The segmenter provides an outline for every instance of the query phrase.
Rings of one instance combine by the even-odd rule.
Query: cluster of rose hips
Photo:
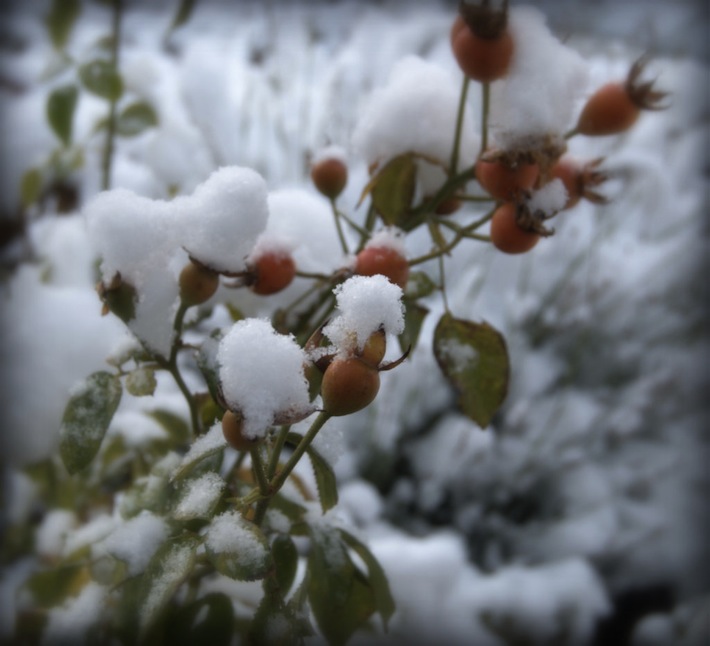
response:
[[[511,254],[524,253],[533,248],[541,237],[552,234],[543,224],[551,215],[532,210],[528,205],[531,194],[553,180],[561,180],[567,195],[561,210],[571,209],[582,199],[603,204],[607,199],[596,190],[608,177],[599,167],[603,159],[581,162],[565,154],[566,144],[556,144],[545,150],[517,151],[489,149],[482,151],[470,174],[497,204],[490,217],[490,240],[498,250]],[[515,40],[507,25],[507,2],[499,9],[492,9],[485,0],[479,6],[462,2],[450,34],[452,51],[463,73],[471,80],[486,84],[503,78],[508,74],[515,52]],[[385,352],[385,335],[381,331],[372,335],[362,349],[355,347],[318,359],[311,367],[318,370],[323,411],[332,416],[348,415],[369,405],[376,397],[380,384],[379,372],[396,366],[401,360],[387,364],[382,363]],[[576,134],[598,136],[622,133],[634,124],[642,110],[656,110],[666,94],[655,90],[652,82],[640,82],[644,64],[643,59],[633,65],[625,81],[608,83],[597,90],[587,101],[574,128],[566,137]],[[273,294],[288,286],[297,273],[293,258],[287,253],[267,252],[250,260],[238,284],[246,285],[257,294]],[[398,249],[372,240],[361,247],[349,272],[365,276],[383,275],[404,290],[410,274],[410,263]],[[348,173],[346,164],[335,155],[320,159],[311,166],[311,178],[316,188],[334,204],[346,185]],[[180,279],[182,301],[191,305],[208,300],[218,287],[218,276],[193,261],[183,272]],[[231,445],[240,450],[248,450],[255,442],[244,437],[239,412],[227,411],[222,421],[224,434]],[[447,216],[462,206],[458,194],[454,192],[436,202],[435,215]]]
[[[500,250],[507,253],[523,253],[533,248],[542,236],[551,234],[542,224],[549,216],[529,212],[526,208],[525,199],[529,192],[555,179],[561,179],[569,196],[563,209],[570,209],[582,198],[601,204],[605,198],[594,190],[607,179],[607,175],[598,168],[602,160],[598,158],[585,164],[563,155],[564,147],[543,154],[528,151],[508,152],[485,150],[475,166],[475,179],[493,198],[502,203],[492,215],[490,233],[491,242]],[[452,51],[460,68],[469,79],[482,83],[489,83],[503,78],[508,74],[515,51],[515,42],[507,23],[507,2],[499,9],[492,9],[485,0],[479,5],[461,3],[450,33]],[[577,134],[596,136],[619,134],[629,129],[637,120],[642,110],[659,110],[666,93],[655,90],[652,82],[641,82],[645,61],[641,59],[633,65],[625,81],[608,83],[597,90],[587,101],[580,114],[576,125],[567,137]]]

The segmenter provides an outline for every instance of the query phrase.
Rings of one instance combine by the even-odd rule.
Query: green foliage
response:
[[[24,173],[21,180],[20,193],[21,205],[25,209],[38,200],[41,194],[43,180],[42,171],[38,168],[31,168]]]
[[[131,137],[136,136],[142,133],[147,129],[158,125],[158,117],[153,107],[148,103],[144,101],[140,101],[131,104],[125,107],[118,115],[116,125],[116,133],[125,137]]]
[[[70,399],[65,410],[60,430],[60,455],[69,473],[74,474],[88,466],[100,448],[106,431],[121,400],[122,388],[120,380],[116,376],[104,371],[91,374]]]
[[[83,87],[93,94],[112,102],[117,101],[121,96],[123,92],[123,82],[121,76],[110,61],[100,59],[96,59],[80,66],[78,70],[79,77],[82,83]]]
[[[338,501],[337,484],[334,472],[331,466],[311,444],[306,450],[312,465],[318,490],[321,506],[324,513],[336,505]],[[287,442],[296,446],[303,440],[302,436],[292,432],[287,436]]]
[[[78,90],[75,85],[71,84],[55,88],[48,96],[46,107],[46,113],[48,122],[54,133],[61,140],[63,147],[68,147],[72,140],[73,120],[78,98]]]
[[[403,226],[409,213],[414,195],[416,178],[416,162],[414,154],[408,153],[393,158],[379,171],[367,186],[363,194],[371,193],[372,204],[385,223],[389,225]]]
[[[458,403],[462,411],[482,428],[487,426],[504,401],[507,392],[509,377],[509,362],[506,344],[502,334],[486,323],[477,324],[472,322],[454,318],[451,314],[447,313],[441,317],[434,334],[434,351],[436,359],[444,375],[459,394]]]
[[[81,4],[80,0],[52,0],[50,6],[49,10],[45,17],[45,22],[50,38],[54,47],[58,50],[63,50],[68,40],[75,23],[81,12]]]

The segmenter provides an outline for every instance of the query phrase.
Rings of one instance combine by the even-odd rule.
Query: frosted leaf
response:
[[[361,350],[368,338],[378,329],[383,328],[386,334],[400,335],[404,328],[404,311],[402,301],[402,289],[381,275],[373,276],[353,276],[334,289],[339,315],[324,327],[324,333],[337,348],[347,352],[355,344]]]
[[[38,554],[44,556],[57,556],[61,554],[66,538],[74,529],[77,523],[77,518],[74,512],[60,509],[48,512],[36,532],[35,539],[35,548]]]
[[[408,56],[395,63],[387,85],[373,93],[357,123],[352,138],[353,148],[369,163],[384,162],[400,154],[412,152],[432,157],[448,165],[452,149],[460,89],[459,84],[444,68],[415,56]],[[476,133],[471,110],[467,107],[465,112],[461,138],[460,163],[464,166],[469,166],[474,162],[480,146],[479,138]]]
[[[281,416],[307,412],[310,408],[308,385],[304,373],[304,365],[307,360],[305,353],[292,336],[278,335],[269,321],[260,319],[246,319],[236,323],[220,342],[217,357],[220,367],[220,378],[224,395],[228,404],[244,416],[244,435],[252,438],[263,437],[270,426]]]
[[[207,530],[205,538],[205,545],[208,555],[220,572],[232,578],[243,580],[252,580],[263,577],[271,563],[271,555],[267,540],[255,525],[246,520],[237,512],[231,511],[220,515],[213,519]]]
[[[115,528],[100,545],[96,546],[94,550],[99,552],[104,551],[127,565],[129,575],[134,576],[143,571],[159,546],[167,537],[167,527],[163,519],[148,512],[144,512]]]
[[[178,520],[186,520],[210,517],[226,485],[221,476],[213,472],[208,472],[196,479],[188,481],[185,486],[186,488],[173,514],[174,518]]]
[[[208,432],[201,436],[193,443],[188,451],[183,457],[178,466],[172,475],[173,480],[179,478],[187,472],[198,462],[205,458],[218,452],[226,447],[227,443],[223,435],[221,423],[218,422],[213,425]]]
[[[586,88],[588,77],[587,65],[578,53],[560,42],[548,29],[544,14],[535,8],[526,6],[511,9],[509,13],[509,25],[515,44],[514,55],[509,73],[505,78],[491,85],[490,121],[496,144],[504,150],[523,149],[532,149],[544,143],[545,139],[555,135],[561,135],[569,128],[579,100]]]

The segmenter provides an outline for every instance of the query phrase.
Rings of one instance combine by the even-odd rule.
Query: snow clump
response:
[[[563,182],[559,179],[554,179],[532,193],[531,197],[527,201],[527,206],[532,213],[540,212],[546,215],[550,216],[555,214],[562,210],[567,202],[568,194]]]
[[[548,29],[545,15],[533,6],[514,7],[509,13],[509,27],[515,42],[515,52],[509,73],[505,78],[491,84],[490,122],[496,144],[504,150],[533,149],[547,142],[560,138],[570,126],[588,82],[588,67],[580,54],[560,42]]]
[[[136,289],[135,317],[127,323],[135,335],[154,351],[165,356],[169,354],[173,336],[172,322],[178,306],[178,274],[188,260],[188,254],[204,265],[221,272],[239,272],[245,269],[245,260],[259,236],[266,227],[268,216],[267,192],[264,179],[253,170],[242,167],[224,167],[217,170],[189,196],[180,196],[171,201],[148,199],[125,189],[116,189],[99,194],[84,209],[90,241],[102,258],[101,270],[104,284],[109,287],[117,278]]]
[[[460,91],[459,83],[444,68],[415,56],[409,55],[397,62],[393,68],[386,86],[374,92],[357,122],[352,138],[353,149],[369,164],[382,164],[399,155],[411,152],[432,158],[444,164],[448,164],[452,151]],[[462,167],[468,167],[474,163],[480,148],[480,139],[475,128],[472,109],[466,105],[462,127],[459,162]],[[434,192],[446,179],[443,169],[428,163],[419,163],[419,177],[422,193],[427,194]]]
[[[287,336],[276,332],[269,321],[251,318],[236,322],[220,343],[217,356],[220,367],[220,378],[224,396],[230,408],[239,411],[244,419],[244,435],[253,439],[264,436],[269,427],[285,416],[302,415],[310,410],[308,386],[304,373],[304,366],[308,360],[306,354],[291,335]]]
[[[353,276],[334,289],[339,315],[333,319],[323,328],[323,332],[341,352],[350,352],[355,344],[361,351],[369,337],[379,329],[383,329],[386,334],[399,335],[404,329],[404,312],[401,288],[382,275],[373,276]]]

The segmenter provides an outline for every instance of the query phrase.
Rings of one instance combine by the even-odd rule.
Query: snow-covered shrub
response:
[[[138,188],[149,174],[151,189],[115,188],[84,201],[82,214],[99,263],[99,292],[105,310],[122,320],[134,338],[113,351],[106,367],[71,389],[55,454],[11,474],[11,500],[34,499],[46,507],[36,530],[24,504],[13,510],[9,548],[21,590],[8,634],[58,639],[141,641],[165,640],[300,644],[315,631],[328,642],[387,640],[382,628],[411,643],[577,643],[588,640],[614,593],[630,580],[642,583],[645,564],[672,556],[668,542],[681,537],[638,500],[676,500],[680,492],[625,464],[649,456],[649,470],[683,461],[698,420],[667,403],[681,430],[672,442],[648,412],[686,356],[672,353],[664,369],[642,353],[655,339],[640,332],[616,362],[614,337],[634,337],[634,317],[618,301],[641,279],[624,273],[623,252],[604,251],[602,241],[634,252],[637,236],[610,240],[595,216],[624,208],[625,192],[605,206],[614,179],[633,193],[635,162],[624,157],[633,129],[600,152],[577,119],[591,90],[589,62],[553,36],[537,9],[516,6],[508,12],[485,7],[485,40],[512,39],[512,53],[502,77],[479,84],[452,64],[409,55],[397,62],[359,110],[351,141],[313,151],[314,181],[322,196],[305,187],[270,190],[273,178],[237,158],[233,125],[218,118],[223,86],[214,70],[193,75],[192,116],[180,113],[180,92],[155,89],[166,61],[124,61],[125,84],[160,108],[150,117],[109,94],[111,112],[102,129],[138,116],[145,139],[115,153],[114,183]],[[654,85],[638,85],[643,68],[628,63],[614,88],[630,126],[642,108],[666,107]],[[450,37],[458,61],[477,45],[482,15],[464,4]],[[220,52],[211,52],[230,78],[237,108],[264,98],[241,92],[254,70]],[[657,243],[638,272],[650,274],[688,241],[669,242],[647,222],[639,230]],[[633,301],[640,307],[674,291],[674,282],[649,280]],[[254,65],[271,54],[267,27],[255,20],[251,55]],[[660,436],[668,464],[657,461],[657,447],[626,442],[649,433]],[[613,387],[630,383],[621,363],[650,375],[619,394]],[[430,27],[445,44],[451,14]],[[119,72],[116,56],[100,68],[113,79]],[[597,253],[594,270],[580,272],[580,261]],[[561,168],[565,152],[577,146],[575,164]],[[623,448],[611,461],[606,448],[615,442]],[[196,126],[206,136],[192,150]],[[114,162],[110,142],[99,157]],[[580,339],[594,348],[594,357],[581,351]],[[656,163],[655,152],[643,151],[647,165]],[[669,320],[669,337],[684,324]],[[575,300],[585,289],[594,299]]]

